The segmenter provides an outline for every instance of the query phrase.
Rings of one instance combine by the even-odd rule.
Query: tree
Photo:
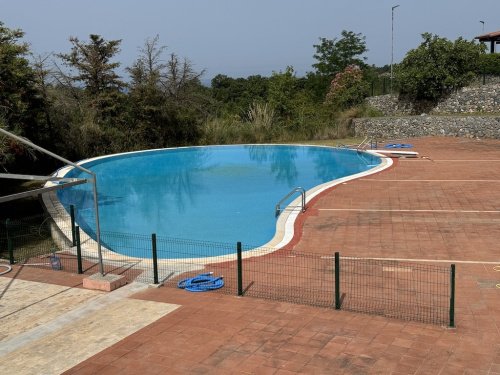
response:
[[[320,75],[332,77],[337,73],[343,70],[350,65],[356,65],[363,68],[365,65],[364,61],[366,58],[360,56],[368,51],[365,40],[367,38],[360,33],[344,30],[341,32],[342,38],[338,40],[336,38],[331,40],[324,38],[320,38],[320,44],[314,45],[316,52],[313,56],[318,62],[312,65]]]
[[[500,76],[500,53],[495,53],[493,54],[483,54],[480,56],[479,67],[478,73],[480,74],[493,75]]]
[[[117,110],[116,106],[119,101],[120,89],[124,87],[124,83],[120,79],[115,70],[121,65],[117,62],[112,62],[112,60],[120,50],[119,47],[122,40],[116,40],[106,41],[100,35],[90,34],[90,39],[88,43],[81,42],[77,37],[70,37],[69,41],[72,45],[71,52],[67,54],[59,54],[57,55],[62,61],[72,72],[64,78],[78,87],[82,85],[85,93],[90,100],[90,104],[98,113],[101,121],[108,117],[112,117],[117,114]]]
[[[144,46],[140,50],[140,55],[136,61],[134,62],[132,66],[125,69],[129,72],[131,79],[131,83],[130,85],[131,89],[139,89],[143,88],[154,89],[158,89],[160,81],[161,72],[166,66],[161,59],[163,51],[168,47],[164,46],[159,46],[159,35],[154,36],[156,37],[146,39]]]
[[[479,68],[479,58],[484,52],[484,46],[473,41],[467,41],[460,37],[453,42],[447,39],[428,33],[422,34],[423,42],[415,49],[409,51],[403,60],[396,68],[396,74],[400,87],[400,94],[407,95],[410,99],[419,100],[436,101],[442,97],[470,83],[474,78]]]
[[[157,35],[152,39],[148,38],[140,50],[140,55],[132,66],[126,68],[130,76],[131,81],[129,85],[129,105],[131,118],[134,125],[133,131],[136,133],[138,143],[155,147],[163,147],[160,129],[168,124],[164,109],[165,98],[160,86],[160,80],[162,71],[166,66],[161,59],[166,46],[159,46],[159,36]]]
[[[359,67],[355,65],[350,65],[341,72],[337,73],[331,83],[330,88],[324,103],[334,108],[334,110],[344,110],[362,103],[362,102],[368,93],[369,86],[367,82],[363,80],[363,73]]]
[[[287,66],[285,72],[273,72],[273,73],[269,81],[268,99],[270,104],[276,112],[278,116],[289,120],[291,117],[294,110],[293,98],[296,93],[298,80],[295,75],[293,67]]]
[[[45,103],[37,88],[35,74],[27,58],[29,54],[29,46],[19,40],[24,36],[24,32],[18,29],[9,29],[0,21],[0,125],[30,139],[36,143],[45,138],[44,123],[43,115]],[[4,139],[1,146],[1,164],[5,165],[18,160],[26,154],[26,149],[21,145],[13,143]]]
[[[269,78],[258,75],[250,76],[246,78],[233,78],[220,74],[214,77],[211,82],[211,90],[212,96],[218,103],[224,112],[237,115],[241,117],[245,117],[248,110],[256,101],[262,103],[267,100]]]
[[[186,59],[181,60],[176,54],[172,53],[166,61],[162,59],[166,46],[159,46],[159,36],[152,39],[147,39],[139,57],[127,70],[131,76],[130,91],[130,116],[135,128],[135,131],[146,147],[162,147],[174,144],[185,144],[194,141],[198,135],[198,125],[206,114],[207,95],[201,85],[200,78],[203,72],[196,72],[193,68],[191,63]]]
[[[367,38],[360,33],[343,30],[340,39],[335,38],[333,39],[319,38],[320,44],[314,45],[316,52],[313,56],[317,63],[313,64],[315,71],[308,73],[308,84],[309,88],[319,100],[323,100],[326,91],[331,81],[336,74],[342,71],[349,65],[356,65],[364,69],[366,57],[361,56],[368,51],[365,40]]]

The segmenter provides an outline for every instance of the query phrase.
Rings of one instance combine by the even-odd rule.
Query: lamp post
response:
[[[483,78],[483,86],[486,82],[486,76],[484,71],[485,67],[483,65],[483,70],[482,74]],[[485,21],[480,21],[482,20],[478,21],[482,24],[482,35],[484,35],[485,23]],[[484,49],[485,47],[483,42],[481,42],[481,46],[482,45]]]
[[[394,46],[394,10],[401,5],[396,5],[392,7],[391,12],[392,16],[391,29],[391,57],[390,76],[390,90],[392,96],[393,90],[393,62],[394,52],[393,54]]]

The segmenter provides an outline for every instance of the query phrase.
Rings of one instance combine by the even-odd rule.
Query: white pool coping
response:
[[[291,242],[295,235],[294,226],[297,219],[301,212],[301,197],[299,196],[284,209],[278,218],[274,237],[267,243],[254,249],[243,251],[242,258],[248,258],[269,254],[284,247]],[[380,154],[373,150],[367,151],[360,150],[356,152],[367,152],[381,158],[381,163],[366,171],[327,182],[316,186],[306,191],[306,205],[317,196],[329,189],[340,184],[377,173],[390,167],[393,163],[392,159],[386,155]],[[195,258],[158,259],[158,268],[165,267],[170,268],[175,265],[176,273],[202,269],[206,264],[233,261],[237,259],[236,250],[234,254]],[[72,226],[70,216],[58,200],[55,192],[50,192],[42,195],[43,202],[48,212],[53,218],[59,228],[67,228]],[[152,259],[146,258],[137,258],[124,255],[106,248],[102,245],[102,255],[104,263],[129,262],[136,268],[147,270],[152,269]],[[97,242],[82,231],[81,233],[82,255],[87,258],[97,258]],[[103,156],[83,160],[75,163],[79,165],[120,155],[137,154],[158,151],[167,149],[148,150],[129,152]],[[281,145],[303,147],[316,147],[337,149],[336,147],[317,145],[297,144],[248,144],[239,146],[255,146],[268,145],[277,146]],[[63,177],[75,167],[67,166],[55,171],[54,176]],[[167,150],[208,147],[207,146],[189,146],[185,147],[170,148]],[[229,147],[235,145],[214,145],[209,147]],[[50,186],[54,182],[47,182],[46,186]],[[66,236],[65,241],[71,241]],[[72,249],[76,252],[76,248]]]

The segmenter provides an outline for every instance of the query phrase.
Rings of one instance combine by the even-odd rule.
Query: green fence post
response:
[[[11,265],[15,263],[14,256],[14,252],[13,243],[11,238],[8,238],[7,241],[8,245],[9,261],[9,262]]]
[[[237,242],[237,276],[238,292],[238,296],[243,296],[243,291],[242,262],[242,246],[241,242]]]
[[[156,235],[154,232],[152,235],[152,248],[153,266],[153,270],[154,284],[159,284],[158,273],[157,254],[157,248]]]
[[[78,226],[75,227],[75,232],[77,252],[77,260],[78,270],[78,274],[82,274],[83,272],[82,261],[81,248],[80,231],[80,227]]]
[[[450,297],[449,318],[449,326],[453,328],[454,326],[455,328],[455,264],[451,264],[450,281]]]
[[[70,215],[71,223],[72,241],[72,245],[73,247],[76,246],[76,238],[75,219],[75,214],[74,205],[70,205]]]
[[[334,256],[335,262],[335,310],[339,310],[341,306],[340,295],[340,259],[339,252],[335,252],[335,258]]]

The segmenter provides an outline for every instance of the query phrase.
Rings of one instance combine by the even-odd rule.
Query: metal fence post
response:
[[[341,306],[340,297],[340,259],[339,252],[335,252],[335,304],[335,310],[339,310]]]
[[[14,252],[12,239],[10,238],[7,239],[8,248],[9,258],[9,262],[11,265],[15,263],[14,256]]]
[[[71,223],[72,241],[72,245],[73,247],[76,246],[76,238],[75,219],[75,209],[74,205],[70,205],[70,215]]]
[[[75,236],[77,251],[77,258],[78,274],[82,274],[83,273],[82,260],[81,247],[80,232],[80,228],[81,227],[77,226],[75,228]]]
[[[159,284],[158,273],[157,254],[157,248],[156,235],[154,232],[152,235],[152,248],[153,266],[153,270],[154,284]]]
[[[451,264],[450,281],[450,295],[449,326],[451,327],[455,327],[455,264]]]
[[[242,263],[242,246],[241,242],[237,242],[237,276],[238,292],[238,296],[243,296],[243,292]]]

